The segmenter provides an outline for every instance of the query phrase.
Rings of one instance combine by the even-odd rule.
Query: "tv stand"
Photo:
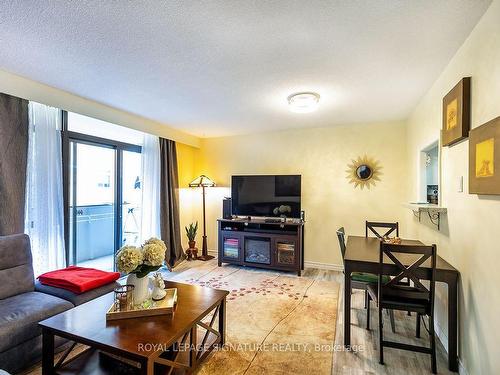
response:
[[[278,223],[278,224],[282,223],[282,220],[280,219],[271,218],[267,218],[263,220],[266,222],[264,223]]]
[[[300,276],[304,266],[304,221],[286,222],[254,218],[250,220],[246,219],[218,219],[218,266],[226,263],[270,269],[285,271],[294,271]]]

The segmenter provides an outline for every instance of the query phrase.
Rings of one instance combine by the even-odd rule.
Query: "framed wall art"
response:
[[[486,194],[495,195],[500,194],[500,117],[498,117],[478,127],[471,130],[469,136],[469,194]]]
[[[443,146],[449,146],[460,141],[461,140],[467,138],[470,127],[470,77],[464,77],[443,99],[443,113],[442,136],[442,142]]]

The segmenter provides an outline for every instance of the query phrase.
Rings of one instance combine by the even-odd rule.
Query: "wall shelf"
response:
[[[440,229],[440,222],[441,216],[447,214],[447,208],[438,205],[426,203],[404,203],[403,206],[412,210],[415,217],[417,217],[420,223],[421,219],[422,213],[427,214],[431,222],[436,226],[439,231]]]

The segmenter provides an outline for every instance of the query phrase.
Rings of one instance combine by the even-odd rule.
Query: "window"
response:
[[[135,145],[142,145],[143,141],[143,132],[128,128],[90,117],[70,112],[67,112],[67,119],[68,131],[92,136]]]
[[[68,263],[110,271],[114,269],[116,251],[124,245],[139,245],[140,235],[142,192],[141,180],[142,172],[141,146],[144,133],[77,114],[64,112],[63,117],[63,163],[64,167],[66,252]]]

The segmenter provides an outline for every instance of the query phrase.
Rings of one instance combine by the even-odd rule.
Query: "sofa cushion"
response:
[[[70,302],[74,305],[77,306],[84,303],[99,297],[112,291],[121,285],[117,282],[113,282],[80,294],[77,294],[68,290],[64,289],[41,284],[38,280],[35,283],[35,289],[36,291],[52,295],[61,298]]]
[[[0,352],[19,344],[41,334],[41,329],[38,325],[38,322],[56,314],[65,311],[74,307],[72,303],[54,296],[38,292],[28,292],[0,300]]]
[[[34,277],[32,265],[32,259],[29,236],[22,234],[15,234],[17,235],[0,236],[0,300],[26,292],[32,292],[34,289]]]

